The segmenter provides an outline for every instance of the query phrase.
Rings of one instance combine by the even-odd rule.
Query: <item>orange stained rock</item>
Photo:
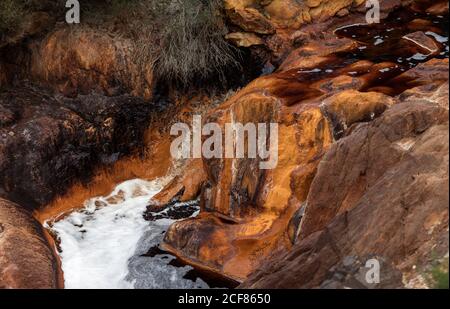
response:
[[[168,135],[159,137],[158,141],[151,145],[151,151],[145,159],[138,156],[134,156],[122,159],[116,162],[112,167],[99,169],[88,185],[80,183],[73,185],[65,194],[54,199],[51,203],[40,209],[34,212],[34,216],[42,223],[49,219],[53,219],[76,209],[83,207],[85,201],[93,197],[98,196],[106,195],[112,191],[117,184],[127,180],[135,178],[150,179],[161,177],[166,175],[172,164],[170,156],[170,140]],[[149,132],[153,136],[156,132]]]
[[[284,111],[292,108],[283,104],[283,99],[272,94],[273,88],[281,79],[277,74],[273,76],[260,78],[252,83],[226,102],[208,114],[208,120],[213,119],[221,125],[234,121],[242,123],[277,122],[279,126],[279,154],[277,167],[272,170],[259,170],[257,160],[249,159],[220,159],[204,160],[210,187],[202,192],[202,213],[199,217],[175,223],[167,233],[164,247],[171,252],[196,265],[201,265],[239,281],[243,280],[251,272],[256,269],[261,261],[274,251],[291,246],[286,228],[294,213],[299,208],[300,203],[291,203],[292,198],[303,199],[307,198],[304,193],[295,194],[294,190],[307,191],[313,174],[321,156],[332,141],[331,131],[327,121],[321,113],[318,102],[297,110],[293,118],[283,117]],[[294,173],[300,166],[305,166],[305,173]]]

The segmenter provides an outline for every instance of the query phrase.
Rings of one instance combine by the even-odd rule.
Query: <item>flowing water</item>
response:
[[[177,208],[183,209],[182,215],[177,217],[195,216],[199,211],[195,201],[190,203],[176,203],[169,208],[159,213],[152,213],[153,221],[144,220],[144,213],[150,199],[162,189],[167,180],[147,181],[136,179],[119,184],[110,195],[103,197],[95,197],[85,202],[85,207],[59,220],[45,222],[45,226],[56,238],[63,271],[65,288],[203,288],[210,287],[203,280],[195,276],[184,277],[192,272],[192,267],[175,263],[176,258],[161,251],[156,254],[148,254],[149,249],[157,247],[161,241],[167,228],[176,220],[172,214],[178,213]]]

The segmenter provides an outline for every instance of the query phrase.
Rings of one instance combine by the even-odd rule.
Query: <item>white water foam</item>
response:
[[[162,189],[165,181],[146,181],[137,179],[124,182],[117,186],[109,196],[93,198],[85,202],[85,207],[56,222],[46,222],[45,227],[55,234],[59,240],[60,254],[64,276],[65,288],[73,289],[82,288],[98,288],[102,289],[111,288],[135,288],[135,280],[129,276],[129,261],[139,247],[140,240],[146,234],[154,235],[159,234],[174,221],[166,219],[158,220],[151,223],[144,220],[143,214],[150,199]],[[188,271],[190,267],[184,267],[183,272],[174,277],[172,268],[167,275],[177,279]],[[208,287],[202,282],[192,282],[197,287]],[[157,265],[160,272],[164,272],[161,265]],[[156,282],[153,287],[159,287]]]

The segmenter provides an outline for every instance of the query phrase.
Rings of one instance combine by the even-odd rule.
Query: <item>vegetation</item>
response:
[[[22,24],[27,21],[27,16],[31,13],[37,11],[51,11],[52,15],[60,14],[63,11],[65,2],[64,0],[0,0],[0,34],[14,34],[20,32]]]
[[[187,86],[198,80],[205,80],[212,77],[223,80],[227,71],[236,70],[239,66],[239,52],[223,38],[228,31],[223,18],[223,1],[215,0],[110,0],[108,1],[94,1],[88,8],[87,16],[90,16],[89,20],[105,22],[105,18],[114,21],[115,25],[120,27],[122,34],[132,37],[137,44],[136,55],[136,60],[143,63],[153,62],[156,76],[161,80],[178,83]]]
[[[235,72],[239,65],[239,52],[223,38],[228,31],[223,18],[223,1],[219,0],[91,0],[89,1],[80,1],[81,9],[81,23],[93,26],[106,27],[107,31],[129,37],[136,43],[135,54],[135,61],[142,64],[152,63],[157,78],[166,82],[186,86],[210,80],[224,81],[226,72]],[[53,15],[57,14],[59,19],[64,18],[65,6],[65,0],[0,0],[0,38],[2,33],[12,34],[20,28],[20,24],[31,11],[42,10],[51,10]]]

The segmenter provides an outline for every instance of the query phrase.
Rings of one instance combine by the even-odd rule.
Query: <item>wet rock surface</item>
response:
[[[323,283],[330,269],[342,261],[342,257],[353,254],[364,255],[376,254],[391,261],[404,273],[411,272],[417,266],[428,263],[432,250],[443,256],[448,250],[448,169],[448,109],[424,100],[411,98],[390,108],[379,118],[370,123],[362,125],[351,134],[333,145],[319,165],[317,174],[313,181],[308,195],[305,214],[298,232],[299,238],[291,251],[279,258],[272,258],[259,270],[249,277],[242,287],[260,288],[267,287],[275,288],[292,287],[300,288],[317,287]],[[445,87],[437,90],[440,99],[448,105]]]
[[[57,267],[56,260],[45,239],[43,233],[43,228],[37,221],[32,218],[30,213],[21,206],[0,198],[0,288],[48,289],[57,287]]]
[[[140,145],[146,127],[151,106],[147,102],[126,95],[112,98],[96,95],[80,96],[74,99],[65,98],[43,88],[28,85],[8,89],[0,93],[0,178],[0,196],[5,197],[31,208],[48,203],[55,195],[63,193],[75,180],[88,178],[93,167],[99,164],[113,163],[120,157]]]
[[[381,37],[383,30],[377,26],[347,27],[340,23],[338,33],[332,28],[322,33],[319,42],[308,42],[292,52],[276,72],[256,79],[230,99],[208,114],[207,120],[223,125],[230,122],[255,123],[276,121],[279,125],[279,160],[276,169],[266,171],[259,169],[257,160],[219,159],[203,160],[208,177],[201,194],[202,209],[199,216],[175,223],[169,229],[164,240],[164,249],[193,263],[203,265],[238,281],[244,281],[243,287],[319,287],[330,268],[340,262],[343,256],[379,254],[405,271],[415,263],[427,261],[426,251],[437,238],[442,250],[448,245],[443,234],[446,210],[446,198],[433,192],[446,191],[445,149],[449,145],[444,137],[448,109],[445,97],[448,74],[447,46],[440,46],[441,54],[432,53],[424,57],[415,57],[417,45],[407,45],[399,38],[413,31],[398,24],[414,20],[414,13],[395,11],[383,25],[392,25],[392,36]],[[415,196],[402,204],[391,196],[404,189],[408,194],[410,185],[401,183],[422,172],[426,175],[441,175],[435,187],[422,193],[439,215],[436,236],[418,238],[418,243],[409,249],[403,249],[411,244],[399,239],[395,240],[390,233],[403,233],[395,230],[404,219],[403,205],[414,205]],[[422,170],[409,170],[409,145],[402,151],[403,139],[416,139],[426,143],[421,137],[428,129],[438,150],[433,159],[415,167]],[[345,234],[350,207],[354,205],[354,229]],[[345,186],[334,177],[351,177],[353,170],[356,178],[348,183],[350,193],[346,196]],[[422,211],[416,210],[411,219],[418,223],[424,220]],[[433,30],[443,37],[447,35],[440,22]],[[300,221],[293,219],[304,206],[305,212]],[[323,177],[323,191],[317,192],[317,182]],[[386,225],[393,228],[379,233],[377,226]],[[385,187],[378,183],[382,174],[387,177]],[[389,213],[389,209],[401,209],[397,217]],[[342,210],[329,206],[340,202],[344,205]],[[412,223],[416,230],[410,235],[421,234],[420,227]],[[358,215],[369,221],[362,224],[357,223]],[[407,262],[408,254],[404,250],[417,255]],[[331,192],[327,201],[321,200],[326,192]],[[336,241],[330,234],[344,235]],[[398,173],[398,183],[389,178]],[[333,221],[337,230],[328,232]],[[364,241],[373,241],[373,245],[363,246]],[[392,200],[376,200],[389,196]],[[426,152],[416,154],[422,159]],[[400,146],[390,145],[401,140]],[[340,160],[338,149],[344,156]],[[359,202],[366,206],[355,207]],[[334,161],[337,166],[327,166]]]

